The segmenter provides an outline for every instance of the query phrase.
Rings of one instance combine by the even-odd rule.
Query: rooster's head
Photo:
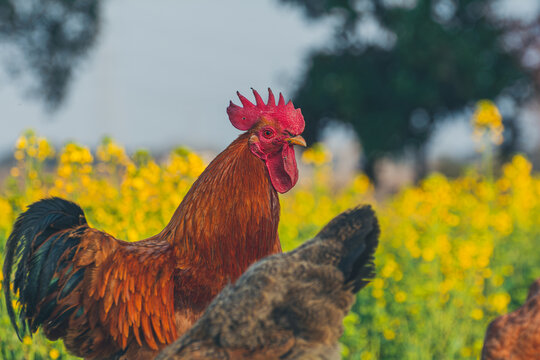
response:
[[[256,104],[251,103],[248,99],[237,92],[243,107],[236,105],[231,102],[227,110],[231,123],[239,130],[248,130],[251,135],[248,141],[248,145],[252,153],[265,162],[273,186],[279,193],[285,193],[295,185],[298,179],[298,172],[293,145],[306,146],[306,142],[300,134],[304,131],[305,122],[300,109],[295,109],[291,101],[285,103],[283,96],[280,92],[277,106],[272,92],[269,88],[268,102],[265,104],[259,93],[252,89],[256,100]]]

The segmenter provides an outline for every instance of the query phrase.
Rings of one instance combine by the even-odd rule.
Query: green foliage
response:
[[[484,98],[495,98],[504,92],[522,101],[526,84],[531,83],[531,74],[524,70],[516,59],[502,48],[503,29],[489,14],[490,1],[479,0],[455,1],[424,0],[395,2],[373,0],[356,2],[324,0],[307,1],[299,0],[282,0],[302,7],[310,17],[319,18],[332,14],[339,19],[333,44],[312,54],[294,96],[295,102],[302,110],[306,119],[306,136],[311,141],[315,140],[330,119],[352,124],[360,139],[369,161],[388,153],[399,153],[405,148],[420,149],[429,136],[435,122],[441,120],[444,114],[462,109],[473,101]],[[380,32],[376,40],[358,36],[359,28],[374,19],[378,22]],[[448,6],[441,10],[441,4]]]
[[[86,54],[89,49],[94,45],[99,26],[101,0],[55,0],[41,1],[19,0],[0,0],[0,43],[6,43],[12,45],[17,51],[10,53],[8,68],[16,73],[26,70],[36,78],[37,85],[33,88],[35,95],[42,97],[51,108],[57,107],[65,97],[72,74],[74,68]]]

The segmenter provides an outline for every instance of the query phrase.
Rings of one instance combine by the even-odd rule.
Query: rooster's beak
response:
[[[286,138],[285,140],[291,145],[299,145],[305,147],[307,146],[305,139],[302,136],[298,135],[298,136]]]

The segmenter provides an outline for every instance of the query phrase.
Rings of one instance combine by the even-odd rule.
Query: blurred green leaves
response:
[[[525,69],[514,55],[504,48],[502,38],[507,30],[493,14],[494,1],[476,0],[384,0],[345,1],[321,0],[310,1],[296,0],[280,0],[285,3],[293,3],[301,7],[310,18],[316,19],[328,16],[337,19],[335,36],[331,44],[312,53],[298,84],[294,98],[306,118],[306,137],[313,142],[328,122],[335,120],[351,124],[360,138],[369,164],[382,155],[410,149],[420,152],[433,129],[433,124],[453,112],[458,111],[482,98],[495,99],[502,94],[511,97],[519,104],[525,99],[532,80],[531,69]],[[511,120],[512,114],[505,120]]]
[[[36,83],[30,86],[32,93],[42,98],[51,109],[56,108],[66,96],[69,83],[75,67],[84,57],[94,44],[100,23],[100,12],[101,2],[97,0],[45,0],[41,1],[27,0],[0,0],[0,43],[8,51],[4,53],[8,68],[12,74],[17,74],[27,72],[31,74]]]

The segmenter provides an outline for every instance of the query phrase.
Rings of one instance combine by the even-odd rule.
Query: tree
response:
[[[45,0],[41,1],[23,0],[0,0],[0,42],[11,45],[14,50],[14,57],[10,58],[8,66],[14,73],[28,71],[38,80],[33,89],[34,93],[45,100],[51,109],[56,108],[66,96],[67,90],[74,68],[84,57],[94,44],[99,29],[100,9],[100,0]]]
[[[336,27],[334,43],[331,47],[315,51],[309,59],[307,69],[300,80],[294,96],[306,119],[306,137],[312,141],[319,137],[321,130],[331,119],[351,124],[360,138],[367,162],[367,170],[370,174],[375,160],[385,154],[395,154],[410,148],[421,156],[423,147],[433,129],[433,124],[449,113],[460,110],[477,100],[484,98],[493,99],[502,94],[507,94],[521,102],[531,80],[531,74],[503,45],[504,27],[499,25],[490,10],[491,2],[483,0],[429,0],[407,1],[373,0],[369,1],[325,0],[280,0],[301,6],[308,17],[315,19],[330,15],[341,19]]]

